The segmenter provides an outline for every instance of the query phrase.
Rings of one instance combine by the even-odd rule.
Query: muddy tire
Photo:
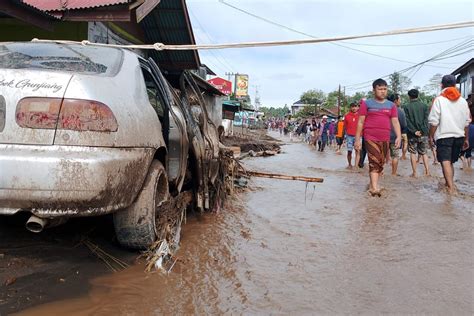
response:
[[[154,160],[151,165],[147,176],[140,192],[134,203],[127,208],[114,213],[114,223],[116,235],[119,242],[122,246],[133,249],[145,249],[152,245],[157,238],[157,231],[156,224],[160,206],[167,202],[169,198],[169,191],[167,173],[160,161]]]

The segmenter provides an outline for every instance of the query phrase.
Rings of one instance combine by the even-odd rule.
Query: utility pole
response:
[[[340,115],[341,99],[341,86],[339,83],[338,92],[338,116]]]
[[[345,85],[343,88],[343,108],[345,108],[346,104],[346,100],[345,89]],[[337,114],[340,115],[340,113]]]
[[[231,81],[231,76],[237,75],[235,74],[237,73],[230,72],[226,72],[225,74],[227,77],[228,81]]]

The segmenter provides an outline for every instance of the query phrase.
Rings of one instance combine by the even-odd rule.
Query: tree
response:
[[[416,86],[412,88],[415,89],[419,91],[418,100],[426,104],[427,105],[431,106],[435,97],[436,97],[436,94],[433,94],[427,93],[417,86]],[[408,96],[407,98],[407,103],[408,101]]]
[[[323,108],[325,108],[329,109],[334,107],[338,105],[338,100],[339,92],[340,91],[336,90],[331,92],[327,94],[326,102],[323,104]],[[342,105],[342,92],[341,94],[341,107]]]
[[[303,104],[307,104],[314,107],[314,111],[315,115],[318,110],[318,106],[320,106],[326,101],[326,97],[325,93],[321,90],[317,89],[312,89],[303,93],[300,98]]]
[[[286,104],[285,106],[280,108],[270,107],[271,108],[265,107],[260,107],[259,111],[260,111],[264,113],[265,117],[269,118],[273,117],[277,118],[281,118],[285,117],[290,111]]]
[[[347,96],[347,102],[346,102],[349,106],[352,103],[359,103],[361,99],[366,98],[367,98],[367,94],[363,92],[356,92],[355,94],[351,96]]]
[[[441,88],[440,83],[441,85],[441,80],[443,75],[439,73],[436,74],[432,76],[432,77],[427,84],[423,87],[423,91],[429,94],[434,95],[438,95],[440,92]]]
[[[298,118],[303,118],[310,117],[314,115],[314,106],[306,105],[308,106],[304,106],[303,109],[302,109],[296,113],[293,117]]]
[[[397,93],[401,95],[402,94],[406,93],[411,84],[411,79],[397,72],[395,72],[389,76],[389,93]]]

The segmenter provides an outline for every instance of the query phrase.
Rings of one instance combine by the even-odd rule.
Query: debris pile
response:
[[[241,159],[249,156],[253,157],[270,156],[277,154],[281,152],[280,142],[266,135],[258,134],[250,134],[252,135],[238,136],[228,136],[222,139],[222,143],[226,146],[232,149],[236,155],[234,156]]]
[[[145,271],[149,273],[158,269],[167,273],[171,272],[178,259],[174,255],[178,249],[180,240],[182,223],[185,222],[187,206],[192,202],[192,192],[188,191],[185,191],[175,197],[171,197],[163,204],[159,206],[160,210],[160,216],[158,216],[156,223],[156,231],[161,233],[157,240],[141,257],[144,257],[146,261],[146,266]]]

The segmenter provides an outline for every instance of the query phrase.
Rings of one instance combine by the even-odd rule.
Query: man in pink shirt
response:
[[[379,184],[379,178],[382,173],[390,142],[390,137],[391,125],[393,125],[396,136],[395,143],[396,148],[400,147],[401,137],[401,131],[398,119],[398,113],[396,105],[386,99],[387,95],[387,84],[385,80],[381,79],[377,79],[372,84],[374,98],[361,101],[361,106],[359,110],[359,118],[355,140],[355,149],[360,150],[362,145],[361,142],[361,135],[363,129],[364,144],[368,154],[369,162],[369,172],[370,180],[369,193],[373,196],[381,196],[381,191]]]

